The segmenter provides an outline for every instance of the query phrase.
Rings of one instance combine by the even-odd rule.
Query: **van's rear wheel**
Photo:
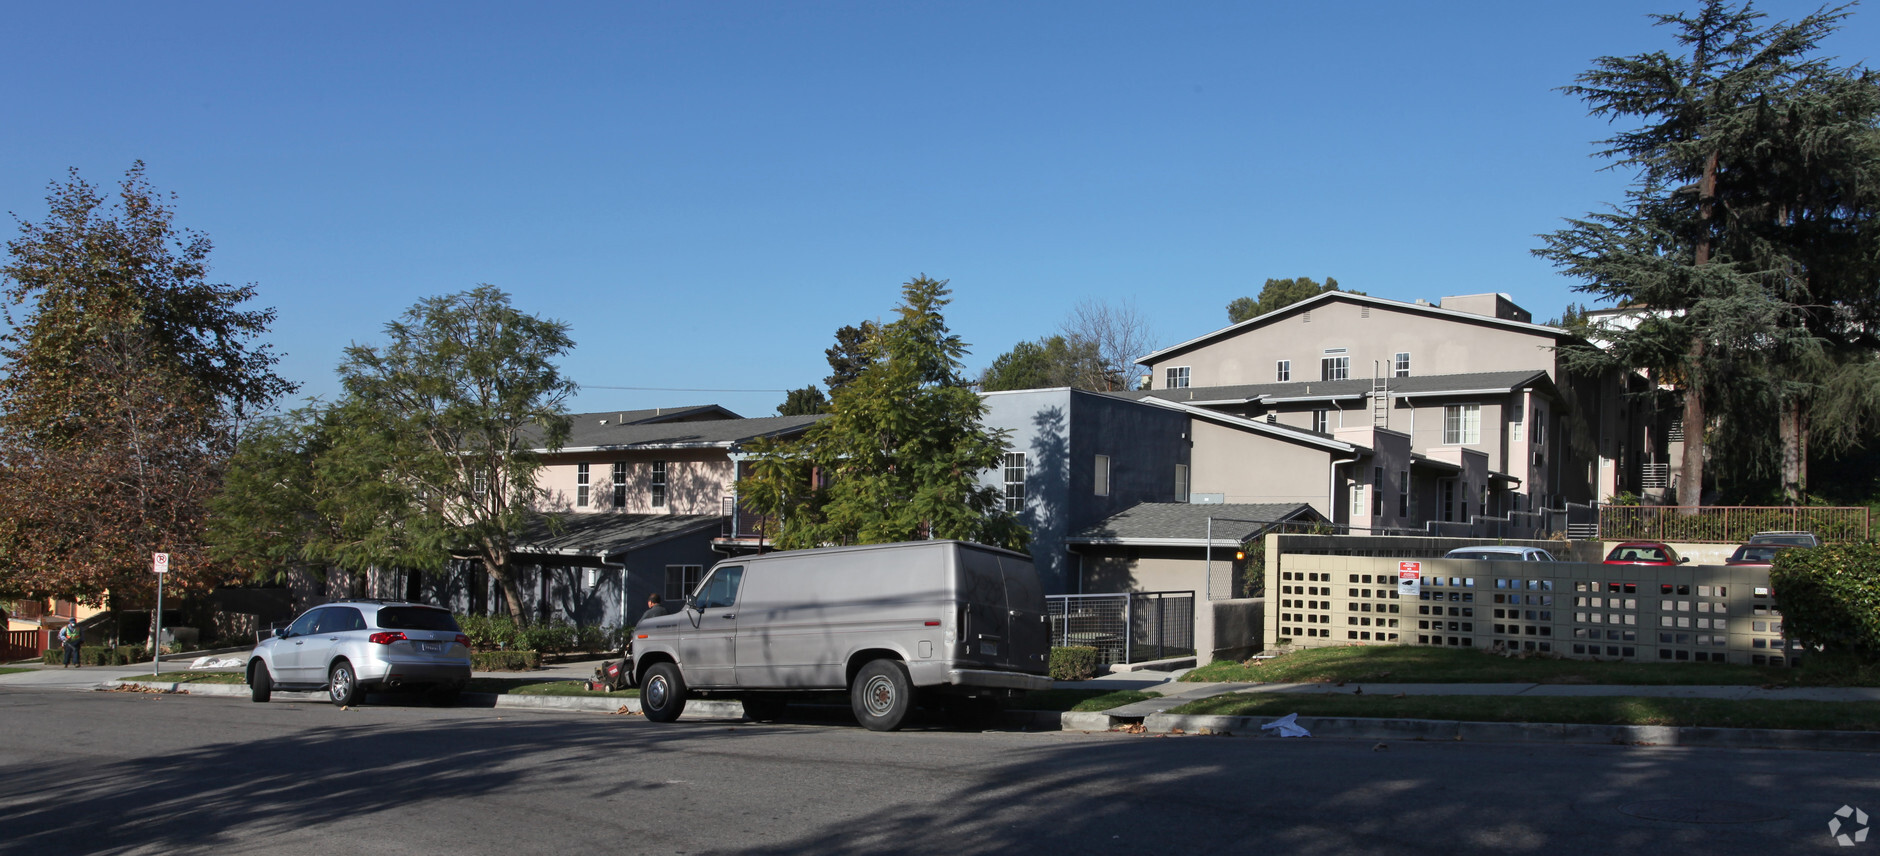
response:
[[[647,719],[658,722],[671,722],[680,717],[685,705],[686,688],[682,675],[675,664],[661,662],[650,667],[641,685],[641,708]]]
[[[911,683],[905,668],[899,661],[881,659],[869,662],[859,672],[851,689],[853,712],[859,722],[871,731],[892,731],[898,729],[912,708],[913,698]]]

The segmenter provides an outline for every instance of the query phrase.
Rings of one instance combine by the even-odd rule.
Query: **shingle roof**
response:
[[[1067,543],[1170,544],[1192,543],[1198,547],[1208,541],[1209,519],[1213,518],[1212,536],[1216,544],[1240,543],[1277,523],[1294,519],[1320,521],[1324,518],[1307,503],[1207,504],[1147,502],[1132,507],[1071,535]]]
[[[1372,391],[1372,379],[1362,378],[1330,381],[1311,381],[1127,391],[1110,393],[1138,400],[1151,397],[1182,403],[1235,402],[1258,398],[1275,399],[1320,399],[1340,397],[1364,397]],[[1394,377],[1387,380],[1391,395],[1425,395],[1450,392],[1511,391],[1539,383],[1551,387],[1552,383],[1543,370],[1531,370]]]
[[[713,515],[634,514],[600,512],[551,514],[538,518],[518,537],[515,552],[524,555],[580,556],[599,558],[603,553],[618,554],[628,549],[722,525],[723,518]]]
[[[821,415],[768,417],[745,419],[719,419],[647,424],[618,424],[611,421],[604,425],[595,420],[576,421],[562,450],[698,447],[730,448],[758,438],[800,432],[825,416]]]

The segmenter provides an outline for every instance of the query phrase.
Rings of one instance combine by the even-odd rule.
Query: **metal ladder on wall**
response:
[[[1388,382],[1381,370],[1378,363],[1374,360],[1374,369],[1371,401],[1374,427],[1387,428],[1388,424],[1389,407]]]

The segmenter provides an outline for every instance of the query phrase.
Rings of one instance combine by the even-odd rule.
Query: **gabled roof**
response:
[[[600,424],[645,424],[706,419],[737,419],[741,416],[717,404],[700,405],[574,414],[570,418],[576,422],[590,422]]]
[[[1372,389],[1372,379],[1363,378],[1331,381],[1310,381],[1128,391],[1111,394],[1139,399],[1155,399],[1199,406],[1300,401],[1358,400],[1368,397]],[[1528,369],[1514,371],[1412,376],[1386,378],[1392,398],[1448,395],[1505,393],[1537,386],[1552,394],[1556,388],[1544,370]]]
[[[1212,504],[1144,502],[1070,535],[1065,542],[1072,544],[1106,544],[1156,546],[1207,546],[1211,528],[1213,546],[1234,546],[1281,523],[1323,522],[1324,518],[1307,503]]]
[[[722,526],[723,517],[710,515],[635,514],[599,512],[595,513],[556,513],[536,518],[515,541],[514,552],[524,556],[544,556],[575,560],[569,563],[593,565],[610,559],[617,564],[620,555],[628,550]]]
[[[1338,301],[1422,314],[1468,323],[1521,331],[1558,339],[1572,339],[1572,334],[1560,328],[1499,318],[1422,304],[1407,303],[1343,291],[1329,291],[1141,357],[1135,362],[1147,365],[1214,342],[1240,334],[1291,315],[1311,310],[1322,303]]]
[[[692,448],[720,448],[731,449],[760,438],[798,434],[825,416],[816,415],[664,422],[649,424],[601,424],[592,420],[575,422],[561,452],[643,449]]]

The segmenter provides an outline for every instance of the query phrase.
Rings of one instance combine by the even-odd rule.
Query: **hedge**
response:
[[[1055,647],[1051,649],[1049,668],[1050,676],[1053,680],[1068,681],[1088,680],[1095,677],[1098,664],[1098,650],[1093,647],[1074,647]]]
[[[525,671],[540,668],[540,652],[525,650],[504,650],[502,651],[489,651],[473,652],[471,658],[473,671]]]
[[[1786,635],[1807,645],[1821,645],[1825,651],[1849,653],[1866,662],[1880,662],[1880,540],[1854,544],[1831,544],[1816,548],[1779,551],[1770,571],[1771,586],[1780,610]]]
[[[131,664],[148,661],[148,649],[141,645],[113,646],[81,646],[79,654],[80,665],[91,666],[111,666]],[[60,665],[64,663],[63,647],[56,647],[46,650],[42,655],[42,663],[46,665]]]
[[[524,626],[519,625],[507,616],[480,616],[458,615],[457,620],[475,651],[527,650],[548,654],[575,651],[618,651],[624,646],[625,628],[618,625],[600,626],[579,626],[561,621]]]

